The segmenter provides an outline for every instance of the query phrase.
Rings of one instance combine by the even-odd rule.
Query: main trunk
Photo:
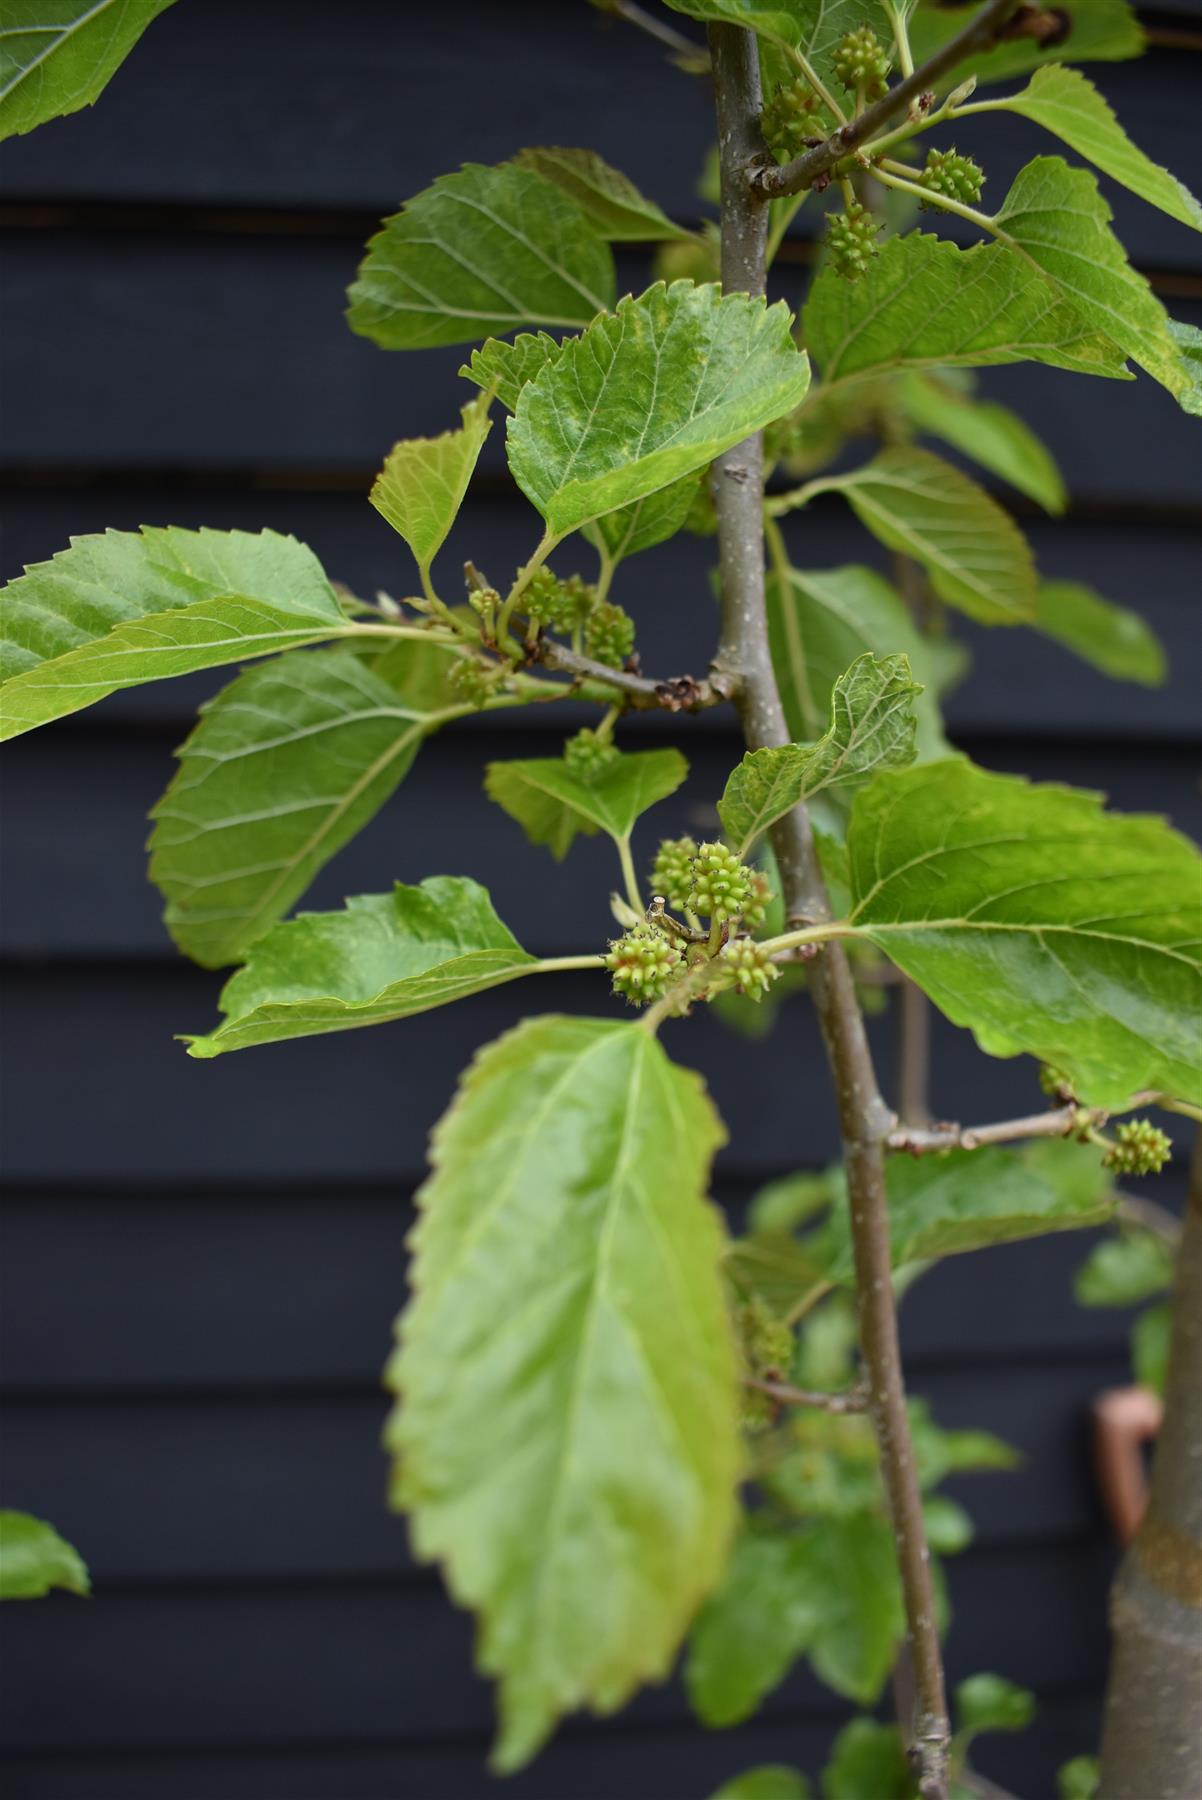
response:
[[[1148,1509],[1116,1579],[1110,1604],[1114,1644],[1105,1720],[1099,1800],[1197,1800],[1202,1793],[1202,1137],[1200,1133],[1193,1154],[1189,1197],[1177,1269],[1164,1421],[1157,1446]]]

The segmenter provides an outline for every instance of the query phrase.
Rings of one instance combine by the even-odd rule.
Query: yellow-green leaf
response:
[[[407,542],[420,568],[426,572],[454,523],[488,432],[490,397],[486,392],[462,408],[462,427],[431,439],[403,440],[394,445],[374,483],[369,496],[372,505]]]
[[[736,1358],[721,1290],[722,1227],[704,1197],[710,1160],[724,1133],[698,1079],[671,1064],[656,1040],[636,1025],[545,1016],[527,1021],[478,1055],[432,1141],[433,1173],[420,1194],[411,1301],[387,1379],[400,1399],[386,1435],[395,1463],[392,1498],[411,1515],[416,1554],[443,1564],[453,1597],[479,1615],[479,1668],[500,1682],[499,1769],[516,1769],[535,1753],[562,1714],[582,1706],[611,1713],[641,1684],[666,1675],[694,1611],[722,1572],[735,1519],[740,1460]]]

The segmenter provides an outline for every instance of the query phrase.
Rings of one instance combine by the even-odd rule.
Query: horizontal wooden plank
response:
[[[8,235],[5,252],[6,324],[0,366],[6,397],[6,456],[15,463],[220,465],[237,460],[327,468],[376,467],[396,437],[441,431],[451,424],[468,391],[455,375],[465,356],[462,346],[391,356],[350,333],[343,318],[346,285],[355,271],[355,247],[341,240],[63,232]],[[1121,385],[1020,365],[985,383],[989,391],[1004,392],[1047,437],[1075,494],[1116,500],[1196,501],[1199,490],[1192,422],[1149,377]],[[620,258],[619,291],[638,291],[650,277],[647,257]],[[495,431],[480,460],[483,469],[503,469],[503,436]],[[1202,319],[1202,302],[1175,306],[1186,321]],[[1115,456],[1115,441],[1140,445],[1138,458]]]
[[[314,1744],[300,1750],[283,1746],[241,1751],[195,1746],[181,1753],[103,1754],[89,1751],[10,1756],[5,1771],[11,1800],[211,1800],[363,1800],[404,1795],[409,1800],[474,1800],[494,1789],[484,1770],[485,1739],[449,1744]],[[765,1763],[782,1763],[815,1773],[824,1764],[837,1723],[802,1719],[754,1720],[734,1730],[705,1732],[694,1723],[636,1727],[621,1716],[602,1725],[565,1727],[529,1769],[506,1779],[504,1792],[518,1800],[614,1800],[615,1795],[654,1795],[656,1800],[695,1800],[741,1770]],[[1034,1724],[1021,1734],[989,1735],[973,1744],[973,1766],[1014,1793],[1050,1793],[1053,1770],[1097,1741],[1101,1698],[1042,1698]]]
[[[270,1744],[445,1737],[489,1729],[489,1691],[470,1671],[471,1626],[437,1587],[371,1583],[252,1589],[199,1589],[100,1595],[88,1606],[55,1596],[42,1605],[7,1609],[7,1748]],[[1038,1691],[1082,1693],[1100,1686],[1105,1658],[1105,1588],[1114,1557],[1102,1542],[1062,1547],[1054,1559],[1034,1546],[966,1554],[949,1571],[954,1617],[948,1659],[955,1679],[983,1667],[1014,1673]],[[807,1672],[791,1676],[769,1703],[769,1716],[831,1716],[831,1698]],[[622,1718],[640,1724],[683,1719],[684,1699],[674,1684],[642,1693]]]
[[[415,1800],[472,1800],[493,1790],[484,1768],[488,1742],[483,1738],[447,1744],[310,1745],[301,1751],[284,1746],[238,1751],[196,1745],[181,1753],[65,1752],[7,1757],[6,1775],[12,1800],[184,1800],[332,1800],[378,1800],[400,1794]],[[674,1726],[639,1724],[621,1716],[604,1724],[566,1726],[528,1770],[506,1779],[505,1791],[518,1800],[610,1800],[616,1795],[655,1795],[656,1800],[695,1800],[741,1770],[765,1763],[782,1763],[815,1773],[822,1767],[841,1719],[757,1718],[734,1730],[708,1733],[691,1721]],[[1021,1734],[989,1735],[973,1744],[973,1767],[1014,1793],[1050,1793],[1054,1769],[1095,1743],[1100,1722],[1100,1697],[1042,1697],[1034,1723]]]
[[[140,1191],[28,1189],[10,1194],[1,1228],[0,1309],[5,1319],[2,1388],[22,1394],[202,1390],[269,1384],[288,1388],[374,1384],[403,1288],[403,1243],[412,1220],[407,1193],[397,1185],[375,1190],[281,1188],[199,1191],[173,1187]],[[1071,1302],[1071,1276],[1095,1238],[1068,1233],[938,1265],[908,1293],[901,1313],[907,1359],[916,1366],[1037,1356],[1116,1357],[1125,1353],[1126,1314],[1078,1307]],[[727,1176],[715,1190],[737,1232],[750,1188]],[[1177,1167],[1154,1183],[1155,1198],[1177,1204],[1184,1177]]]
[[[7,1400],[5,1487],[27,1510],[47,1518],[85,1553],[98,1591],[130,1583],[390,1577],[413,1570],[402,1523],[385,1510],[386,1463],[379,1442],[389,1403],[370,1389],[323,1396],[302,1393],[98,1397],[93,1400]],[[1016,1446],[1026,1459],[1020,1470],[959,1477],[945,1488],[970,1510],[980,1547],[1088,1538],[1105,1528],[1092,1470],[1090,1406],[1097,1393],[1129,1380],[1127,1361],[1120,1354],[1109,1361],[1062,1361],[1055,1367],[987,1367],[911,1372],[910,1387],[948,1427],[988,1427]],[[390,1348],[390,1314],[402,1299],[401,1258],[395,1252],[393,1301],[374,1318],[375,1366],[381,1369]],[[216,1313],[208,1329],[220,1333],[224,1315]]]
[[[673,71],[650,39],[590,9],[527,2],[498,11],[484,0],[467,0],[456,11],[454,30],[435,14],[395,18],[370,0],[340,5],[336,20],[315,0],[281,10],[281,0],[209,0],[203,24],[185,8],[158,19],[95,108],[16,141],[9,149],[8,194],[40,199],[66,197],[390,210],[429,180],[466,160],[501,161],[524,143],[587,143],[622,167],[676,216],[692,221],[699,213],[696,178],[713,129],[706,83]],[[1153,158],[1187,175],[1192,158],[1197,57],[1167,47],[1129,64],[1096,66],[1092,72],[1133,136]],[[1199,243],[1185,230],[1109,183],[1122,230],[1137,256],[1158,265],[1202,268]],[[1004,194],[1014,159],[1061,146],[1021,121],[973,120],[972,146],[990,172],[990,193]],[[462,95],[488,93],[499,67],[505,69],[505,106],[463,105]],[[799,231],[813,231],[814,204],[800,214]],[[700,42],[700,28],[674,19],[685,33]]]
[[[78,726],[30,734],[5,748],[5,827],[0,839],[0,882],[6,899],[2,951],[11,958],[162,958],[175,953],[161,920],[162,898],[146,879],[147,814],[175,771],[168,737],[86,731]],[[486,797],[482,783],[487,761],[555,754],[562,739],[509,731],[492,743],[481,730],[459,730],[432,742],[377,818],[323,870],[300,904],[307,911],[339,906],[347,894],[384,890],[395,880],[414,882],[434,873],[471,874],[489,887],[498,910],[525,946],[541,954],[571,954],[603,943],[615,930],[606,899],[619,880],[618,860],[607,837],[579,841],[561,865],[527,843],[516,824]],[[1165,812],[1186,830],[1202,837],[1202,801],[1196,787],[1197,754],[1192,746],[1007,744],[960,738],[983,764],[1108,791],[1116,808]],[[635,839],[640,875],[647,874],[657,839],[687,831],[702,837],[717,833],[715,801],[741,752],[737,742],[678,721],[666,735],[685,749],[693,764],[687,785],[647,815]],[[647,744],[647,735],[631,731],[629,745]]]
[[[46,1182],[405,1181],[423,1168],[427,1132],[451,1097],[457,1075],[476,1048],[526,1016],[560,1011],[622,1016],[601,974],[532,976],[418,1020],[271,1046],[198,1064],[171,1041],[177,1032],[205,1030],[213,1019],[219,979],[181,964],[9,968],[0,1115],[8,1180]],[[799,1154],[818,1166],[837,1148],[825,1065],[809,1003],[799,995],[786,1002],[775,1035],[756,1043],[733,1037],[708,1008],[666,1027],[665,1043],[673,1057],[705,1074],[732,1136],[719,1165],[756,1178],[793,1166]],[[934,1034],[932,1090],[940,1116],[985,1119],[1027,1112],[1039,1097],[1031,1060],[990,1061],[974,1052],[968,1035],[940,1021]],[[870,1022],[886,1092],[893,1091],[893,1031],[887,1016]],[[65,1104],[71,1129],[59,1128]]]
[[[1172,670],[1166,687],[1150,690],[1106,679],[1055,644],[1021,629],[989,631],[957,617],[950,628],[975,651],[971,672],[946,701],[951,730],[967,738],[993,734],[1197,739],[1202,728],[1202,633],[1198,629],[1197,574],[1202,547],[1202,525],[1159,517],[1125,522],[1106,512],[1048,520],[1027,510],[1020,521],[1047,576],[1077,579],[1145,615],[1167,644]],[[65,548],[71,537],[110,528],[132,530],[142,523],[288,531],[310,543],[331,575],[369,597],[381,587],[402,596],[414,579],[408,551],[359,493],[260,492],[249,486],[202,491],[141,485],[118,489],[0,487],[0,514],[5,520],[0,569],[5,579]],[[716,642],[717,620],[709,580],[713,542],[684,535],[632,560],[620,571],[614,593],[635,615],[644,667],[657,676],[703,670]],[[501,586],[529,553],[537,536],[535,516],[519,495],[471,496],[438,564],[437,577],[449,598],[459,599],[459,567],[469,555]],[[786,536],[798,565],[819,569],[860,561],[887,570],[886,556],[840,502],[831,499],[786,522]],[[80,721],[157,723],[181,736],[199,700],[229,681],[229,671],[219,670],[114,696]],[[557,710],[494,715],[484,731],[567,730]],[[728,715],[660,722],[685,746],[701,732],[730,730]],[[562,572],[593,570],[590,553],[567,545],[555,560]],[[52,739],[40,732],[28,755],[43,758]],[[15,762],[8,763],[13,789],[21,785]],[[12,746],[5,757],[21,757],[21,746]]]

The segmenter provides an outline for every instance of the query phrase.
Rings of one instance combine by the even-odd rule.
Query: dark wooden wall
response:
[[[175,957],[144,874],[145,821],[195,703],[225,675],[131,693],[12,746],[4,755],[6,1308],[4,1502],[50,1516],[91,1561],[97,1597],[5,1608],[7,1791],[15,1800],[472,1799],[495,1791],[484,1771],[490,1696],[471,1671],[470,1632],[384,1510],[379,1372],[402,1293],[402,1244],[427,1135],[471,1049],[526,1010],[603,1005],[583,977],[483,996],[425,1021],[194,1064],[171,1039],[212,1019],[218,981]],[[345,331],[342,294],[375,218],[461,159],[499,160],[524,142],[591,142],[686,219],[707,134],[705,92],[584,4],[460,2],[451,12],[365,0],[185,0],[158,21],[96,108],[4,149],[4,573],[63,547],[70,533],[165,522],[294,530],[360,592],[407,582],[405,552],[363,496],[393,438],[447,427],[461,352],[389,357]],[[1087,1410],[1092,1393],[1125,1377],[1124,1319],[1073,1309],[1068,1282],[1084,1242],[1054,1238],[942,1266],[906,1302],[911,1383],[949,1424],[987,1423],[1025,1450],[1020,1473],[960,1482],[979,1536],[952,1568],[952,1674],[992,1667],[1039,1690],[1038,1724],[984,1752],[984,1765],[1030,1800],[1052,1795],[1055,1763],[1094,1744],[1105,1661],[1104,1596],[1113,1558],[1090,1474]],[[1159,693],[1112,684],[1026,632],[972,633],[976,668],[950,705],[955,741],[986,765],[1107,788],[1120,806],[1162,809],[1196,832],[1200,676],[1197,432],[1160,390],[1016,368],[985,383],[1025,411],[1060,455],[1076,501],[1063,522],[1022,513],[1044,566],[1145,610],[1177,659],[1173,681]],[[605,936],[606,851],[588,844],[560,868],[528,851],[479,790],[485,735],[475,723],[436,742],[377,822],[319,879],[310,904],[436,872],[477,874],[530,947],[560,953]],[[674,1685],[646,1694],[616,1721],[573,1724],[507,1792],[517,1800],[703,1800],[724,1774],[764,1758],[817,1767],[844,1709],[799,1675],[739,1732],[703,1734]],[[794,1005],[771,1044],[749,1049],[707,1020],[673,1030],[672,1049],[706,1071],[733,1132],[718,1191],[735,1208],[763,1176],[833,1152],[826,1081],[805,1004]],[[1142,146],[1188,177],[1202,92],[1202,32],[1190,6],[1149,16],[1169,38],[1142,63],[1094,71]],[[709,641],[707,546],[685,539],[637,560],[625,584],[651,668],[697,663]],[[1030,1067],[985,1064],[962,1033],[936,1031],[935,1102],[947,1116],[981,1116],[1034,1102]],[[1114,189],[1115,209],[1137,257],[1181,316],[1200,317],[1200,239]],[[506,482],[496,433],[457,550],[504,575],[530,547],[532,515]],[[681,726],[696,778],[656,819],[666,829],[698,821],[737,752],[726,719]],[[878,555],[833,501],[793,527],[797,560],[817,566]],[[1039,135],[1018,124],[990,133],[992,194]],[[546,752],[560,721],[500,715],[513,755]],[[892,1081],[892,1026],[875,1026],[886,1081]]]

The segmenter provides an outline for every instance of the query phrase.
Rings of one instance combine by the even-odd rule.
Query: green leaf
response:
[[[1024,91],[994,103],[997,109],[1021,114],[1054,134],[1120,184],[1184,224],[1202,231],[1202,206],[1173,174],[1153,162],[1131,142],[1105,98],[1079,70],[1062,66],[1040,67]]]
[[[1065,1192],[1032,1168],[1021,1154],[995,1146],[978,1150],[954,1150],[912,1159],[898,1157],[889,1162],[888,1177],[891,1248],[894,1267],[1049,1233],[1096,1225],[1111,1217],[1115,1203],[1095,1152],[1082,1152],[1097,1173],[1092,1191],[1085,1200]],[[853,1285],[854,1268],[847,1206],[841,1206],[831,1215],[829,1279]]]
[[[947,1496],[931,1495],[924,1500],[923,1513],[927,1542],[930,1549],[940,1556],[958,1554],[968,1547],[974,1536],[972,1521],[965,1508]]]
[[[75,539],[49,562],[33,565],[4,589],[0,638],[0,741],[82,708],[120,689],[355,632],[312,552],[292,538],[275,534],[144,528],[138,533],[109,532]]]
[[[930,644],[919,633],[896,590],[880,575],[866,567],[851,565],[827,571],[789,570],[787,585],[774,575],[768,583],[769,631],[773,662],[790,731],[800,741],[817,739],[827,726],[829,697],[840,675],[867,651],[881,659],[897,653],[904,654],[922,691],[914,697],[919,761],[948,755],[937,703],[939,683]]]
[[[767,1232],[759,1231],[735,1240],[729,1247],[724,1266],[732,1286],[743,1297],[758,1296],[779,1316],[785,1315],[799,1299],[827,1285],[824,1259],[811,1248],[784,1231]]]
[[[0,1510],[0,1600],[28,1599],[42,1597],[53,1588],[62,1588],[84,1597],[90,1593],[90,1580],[87,1568],[76,1550],[47,1523],[26,1513],[12,1510]]]
[[[1060,1800],[1093,1800],[1097,1793],[1100,1779],[1100,1766],[1097,1758],[1089,1755],[1083,1755],[1074,1758],[1061,1766],[1057,1773],[1057,1792]]]
[[[1129,1307],[1162,1293],[1171,1286],[1173,1275],[1173,1257],[1170,1247],[1160,1235],[1151,1231],[1134,1229],[1098,1242],[1074,1278],[1074,1296],[1078,1304],[1088,1307]]]
[[[584,533],[610,563],[615,565],[625,558],[665,541],[683,528],[697,499],[704,472],[697,471],[627,506],[601,516],[584,527]]]
[[[231,963],[303,894],[319,870],[377,813],[409,770],[424,736],[447,715],[420,693],[429,662],[445,665],[450,659],[432,645],[401,642],[385,664],[390,678],[345,647],[293,653],[245,671],[203,708],[197,725],[178,753],[180,768],[153,812],[150,877],[168,901],[164,920],[181,950],[207,967]]]
[[[372,238],[350,293],[349,323],[354,331],[389,349],[415,349],[478,340],[542,324],[574,329],[611,305],[615,288],[612,256],[579,209],[560,188],[525,169],[506,164],[494,168],[470,162],[419,193]]]
[[[981,1673],[961,1681],[955,1689],[953,1703],[958,1739],[962,1744],[981,1733],[993,1731],[1016,1731],[1025,1729],[1035,1717],[1035,1696],[1031,1693],[997,1674]]]
[[[911,1438],[919,1481],[924,1494],[928,1494],[952,1474],[1015,1469],[1021,1462],[1021,1457],[1013,1447],[991,1433],[974,1429],[948,1430],[935,1422],[926,1401],[911,1398],[908,1403]]]
[[[675,791],[686,777],[688,764],[674,748],[636,753],[626,753],[587,782],[571,772],[562,757],[490,763],[486,768],[485,787],[489,796],[520,824],[532,843],[548,845],[557,861],[563,858],[577,834],[590,836],[602,829],[618,841],[627,837],[640,814]]]
[[[350,898],[341,912],[304,914],[274,926],[251,947],[247,963],[227,983],[218,1001],[225,1020],[206,1037],[185,1038],[191,1056],[204,1059],[259,1044],[353,1028],[407,1017],[504,983],[535,969],[538,961],[524,951],[497,917],[485,889],[463,877],[432,877],[413,888],[397,882],[392,893]]]
[[[589,149],[556,147],[536,147],[520,150],[511,161],[560,188],[577,206],[598,236],[608,240],[625,243],[677,240],[692,241],[693,233],[675,224],[625,176]]]
[[[1068,59],[1075,62],[1124,60],[1141,55],[1146,47],[1142,28],[1129,0],[1092,0],[1073,7],[1071,31],[1063,43],[1046,49],[1031,38],[1014,38],[952,70],[940,84],[944,89],[956,86],[968,72],[975,74],[982,85],[1008,79],[1042,65]],[[971,4],[948,8],[922,7],[911,22],[910,35],[915,64],[923,63],[973,18],[975,7]]]
[[[462,408],[462,428],[431,439],[403,440],[394,445],[374,483],[369,496],[372,505],[407,542],[422,572],[426,573],[457,517],[491,423],[488,416],[491,396],[484,394]]]
[[[1092,173],[1071,167],[1060,157],[1040,157],[1019,172],[994,222],[1005,241],[1019,248],[1041,270],[1055,292],[1071,303],[1089,328],[1106,333],[1123,351],[1183,402],[1190,398],[1191,373],[1170,330],[1170,320],[1144,277],[1131,267],[1121,243],[1108,227],[1112,215]]]
[[[937,436],[1013,486],[1055,516],[1062,513],[1067,503],[1067,491],[1051,453],[1019,416],[1003,405],[977,400],[923,375],[910,375],[903,380],[899,397],[909,421],[921,433]]]
[[[808,1653],[815,1673],[839,1694],[867,1706],[875,1703],[888,1676],[906,1626],[891,1527],[883,1517],[862,1513],[818,1520],[804,1532],[808,1581],[819,1611],[819,1621]]]
[[[544,331],[536,334],[522,333],[511,341],[490,338],[473,352],[469,361],[458,372],[485,391],[493,391],[511,413],[516,407],[522,388],[559,354],[562,344]]]
[[[1121,350],[1054,291],[1025,257],[1004,244],[979,244],[966,250],[930,234],[914,232],[889,239],[858,282],[847,282],[828,264],[816,276],[802,317],[806,344],[824,376],[816,401],[832,383],[899,370],[996,365],[1031,360],[1087,374],[1130,380]]]
[[[879,0],[778,0],[778,5],[765,4],[763,0],[665,0],[673,9],[705,22],[731,23],[752,30],[772,44],[801,50],[822,79],[835,87],[830,56],[843,35],[866,25],[888,36]]]
[[[691,1616],[722,1573],[734,1524],[740,1464],[737,1367],[719,1276],[722,1236],[718,1215],[704,1200],[710,1160],[725,1134],[697,1076],[672,1066],[656,1040],[637,1025],[546,1016],[527,1021],[480,1053],[432,1140],[433,1174],[420,1194],[412,1299],[388,1377],[401,1401],[388,1426],[395,1503],[409,1510],[418,1558],[443,1561],[456,1602],[480,1614],[479,1667],[501,1681],[498,1769],[515,1769],[534,1754],[562,1713],[585,1704],[608,1714],[642,1682],[665,1677]]]
[[[833,1747],[832,1757],[822,1774],[823,1800],[909,1800],[912,1790],[909,1767],[897,1728],[865,1718],[852,1719],[839,1734]]]
[[[849,840],[854,925],[915,980],[954,1023],[971,1027],[985,1053],[1007,1057],[1024,1051],[1066,1072],[1085,1102],[1114,1108],[1145,1087],[1200,1101],[1197,1022],[1202,996],[1199,860],[1196,848],[1157,818],[1106,813],[1097,795],[985,772],[955,760],[878,776],[855,800]]]
[[[621,299],[615,313],[598,319],[582,336],[566,341],[558,358],[523,388],[508,433],[509,460],[515,479],[543,516],[556,540],[600,515],[628,505],[707,465],[715,456],[800,403],[809,382],[809,361],[792,345],[788,307],[736,293],[723,296],[716,285],[656,284],[640,297]]]
[[[842,1171],[837,1167],[819,1174],[799,1173],[779,1178],[766,1184],[755,1193],[749,1207],[748,1222],[754,1233],[788,1232],[829,1208],[842,1190]]]
[[[1167,1376],[1173,1321],[1173,1306],[1169,1300],[1147,1308],[1135,1321],[1131,1330],[1131,1350],[1134,1376],[1137,1383],[1163,1396]]]
[[[1051,581],[1040,583],[1035,628],[1059,642],[1087,663],[1116,679],[1128,680],[1150,687],[1162,686],[1167,674],[1167,659],[1159,639],[1140,615],[1101,597],[1085,585],[1071,581]]]
[[[52,0],[7,0],[0,52],[0,140],[29,131],[48,120],[92,105],[148,26],[174,0]]]
[[[811,1791],[808,1783],[802,1774],[784,1765],[760,1765],[728,1781],[712,1796],[710,1800],[810,1800]]]
[[[843,492],[862,523],[886,546],[921,562],[938,597],[985,624],[1014,624],[1030,620],[1035,614],[1037,587],[1031,549],[1012,519],[977,483],[926,450],[890,448],[864,467],[845,475],[821,479],[823,488]]]
[[[728,1727],[751,1716],[766,1696],[776,1688],[811,1641],[819,1621],[819,1597],[811,1591],[802,1540],[796,1535],[745,1530],[736,1542],[720,1586],[705,1603],[691,1633],[684,1674],[690,1705],[708,1727]]]
[[[824,736],[812,745],[791,744],[747,753],[728,779],[718,811],[724,832],[741,857],[746,855],[758,837],[802,799],[830,785],[862,779],[876,769],[913,762],[917,723],[912,702],[921,689],[913,682],[907,658],[903,654],[879,659],[865,652],[838,678],[831,695],[831,722]]]

